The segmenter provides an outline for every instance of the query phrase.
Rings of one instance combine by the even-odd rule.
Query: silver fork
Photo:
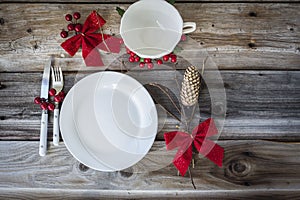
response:
[[[56,91],[56,95],[57,94],[62,91],[64,85],[63,76],[62,72],[61,67],[51,67],[52,83],[52,89],[53,87]],[[60,145],[59,144],[59,102],[55,102],[54,116],[53,125],[53,144],[56,146]]]

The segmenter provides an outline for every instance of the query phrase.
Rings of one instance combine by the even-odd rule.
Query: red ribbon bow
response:
[[[172,162],[179,171],[182,176],[184,176],[189,166],[192,159],[192,152],[193,150],[192,143],[199,153],[200,153],[209,159],[220,167],[222,167],[222,163],[224,155],[224,149],[220,146],[212,141],[206,138],[217,134],[218,131],[212,118],[209,118],[203,122],[193,129],[192,134],[187,133],[178,131],[170,132],[164,134],[167,150],[171,150],[179,146],[179,148]]]
[[[99,33],[95,33],[99,28],[103,26],[106,22],[96,11],[92,11],[92,12],[88,17],[85,22],[82,29],[81,33],[77,34],[67,40],[61,44],[61,47],[67,51],[73,57],[78,50],[82,45],[82,55],[87,66],[102,66],[104,65],[99,52],[97,48],[101,49],[108,52],[116,53],[120,53],[120,47],[123,39],[118,38],[105,34]]]

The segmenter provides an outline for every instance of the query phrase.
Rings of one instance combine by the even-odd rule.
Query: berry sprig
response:
[[[77,34],[81,32],[83,26],[82,24],[77,22],[78,19],[80,19],[81,15],[79,12],[74,12],[73,15],[69,14],[65,15],[65,20],[69,22],[70,22],[67,26],[67,30],[63,29],[60,34],[61,37],[63,38],[67,38],[69,34],[70,31],[75,31],[75,34]],[[73,22],[73,17],[76,20],[74,21]]]
[[[177,55],[172,52],[172,53],[166,55],[161,58],[158,59],[142,58],[137,55],[129,49],[126,46],[126,53],[130,55],[128,59],[129,62],[138,62],[140,68],[144,68],[146,65],[148,69],[152,69],[154,66],[154,62],[158,65],[162,65],[164,61],[165,62],[171,61],[172,63],[176,63],[177,61]]]
[[[180,49],[177,45],[174,50],[169,54],[165,55],[161,58],[158,59],[142,58],[137,55],[128,48],[126,46],[126,52],[131,56],[128,58],[129,62],[139,62],[139,64],[140,68],[144,68],[147,64],[148,69],[152,69],[154,66],[154,61],[157,65],[161,65],[164,63],[162,62],[167,62],[169,61],[173,63],[176,63],[177,61],[177,57],[176,52],[177,54],[180,50]],[[186,41],[187,37],[183,34],[181,37],[180,41]]]
[[[44,110],[48,110],[53,111],[55,108],[55,103],[53,102],[60,103],[63,101],[63,100],[65,96],[65,93],[62,91],[57,94],[56,95],[56,90],[53,88],[52,87],[49,91],[49,96],[54,98],[52,99],[54,100],[39,97],[35,97],[34,99],[34,103],[40,105],[41,109]]]

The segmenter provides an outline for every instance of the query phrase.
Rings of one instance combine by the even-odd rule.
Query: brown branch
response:
[[[188,168],[188,169],[190,176],[191,182],[193,186],[194,189],[196,189],[196,188],[193,178],[190,168]]]

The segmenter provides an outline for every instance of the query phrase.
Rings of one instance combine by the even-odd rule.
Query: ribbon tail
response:
[[[85,36],[82,40],[82,55],[84,59],[86,66],[94,66],[92,67],[99,66],[103,66],[104,64],[102,60],[99,52],[97,48],[86,39],[86,37]]]
[[[83,37],[79,34],[77,35],[76,35],[68,39],[61,44],[61,46],[70,56],[74,56],[76,52],[77,52],[81,45],[81,37]]]
[[[190,164],[192,159],[192,146],[191,144],[187,150],[182,154],[182,153],[179,149],[174,158],[173,161],[174,166],[177,168],[181,175],[182,176],[184,176],[189,167]]]
[[[184,132],[176,131],[172,131],[174,132],[168,132],[164,134],[164,138],[166,143],[166,146],[167,150],[171,150],[176,148],[179,147],[173,160],[173,162],[174,166],[178,169],[181,175],[184,176],[186,172],[187,171],[192,159],[192,144],[193,140],[191,136],[188,134]]]
[[[222,167],[223,160],[224,156],[224,150],[222,147],[210,140],[204,140],[199,150],[197,146],[199,145],[195,145],[196,147],[199,152],[200,153],[213,162],[220,167]]]

